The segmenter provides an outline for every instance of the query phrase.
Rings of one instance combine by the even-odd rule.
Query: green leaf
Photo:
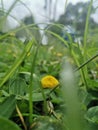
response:
[[[11,94],[24,96],[22,95],[26,94],[27,90],[27,85],[25,81],[26,80],[21,79],[23,78],[18,78],[16,79],[11,81],[9,88],[9,93]]]
[[[15,96],[9,96],[11,97],[7,97],[0,105],[0,116],[8,118],[10,117],[15,108],[16,101]],[[0,126],[1,126],[1,125],[0,124]],[[3,130],[3,129],[2,128],[2,130]]]
[[[17,125],[11,121],[5,118],[1,117],[0,118],[0,130],[22,130],[17,126],[19,125]]]
[[[33,102],[44,101],[44,100],[43,96],[41,92],[32,92],[32,100]],[[46,96],[46,99],[50,91],[48,89],[47,91],[45,90],[44,92]],[[24,99],[29,100],[29,95],[28,93],[25,97],[24,95]]]
[[[35,92],[37,93],[33,93],[32,100],[34,102],[43,101],[44,100],[42,94],[43,93],[38,92],[40,93]],[[26,100],[29,100],[29,95],[28,93],[25,97]]]
[[[94,106],[96,107],[89,108],[86,115],[86,119],[91,122],[97,124],[98,124],[98,106]]]
[[[89,89],[98,91],[98,80],[87,80],[89,88]]]

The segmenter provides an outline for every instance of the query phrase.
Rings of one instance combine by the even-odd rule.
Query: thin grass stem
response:
[[[89,5],[87,14],[85,26],[84,35],[83,44],[84,42],[84,53],[83,58],[84,56],[84,63],[86,61],[87,55],[87,38],[89,25],[89,20],[92,6],[93,2],[93,0],[91,0]],[[86,65],[84,69],[85,73],[85,76],[88,77],[87,68],[87,67]]]
[[[30,80],[29,93],[29,122],[31,126],[33,119],[33,103],[32,99],[33,93],[32,94],[33,86],[33,76],[35,68],[35,64],[38,52],[38,50],[39,46],[38,46],[35,51],[34,57],[31,65],[31,71]]]

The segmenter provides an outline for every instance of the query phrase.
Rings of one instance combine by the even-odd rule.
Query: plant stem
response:
[[[91,0],[89,6],[87,14],[85,26],[84,37],[83,41],[84,45],[84,63],[86,61],[87,51],[87,44],[86,40],[87,42],[87,37],[89,24],[89,20],[92,6],[93,0]],[[87,67],[86,65],[84,69],[85,73],[85,76],[88,77],[87,68]]]
[[[87,64],[93,60],[97,57],[98,57],[98,54],[95,55],[89,59],[80,66],[73,71],[78,71],[79,70]]]
[[[24,130],[27,130],[27,126],[26,125],[23,117],[21,112],[20,111],[18,107],[18,105],[16,105],[16,110],[19,116],[24,128]]]
[[[33,103],[32,99],[33,93],[32,94],[33,86],[33,75],[35,68],[35,63],[37,56],[38,52],[38,48],[40,47],[37,47],[35,51],[34,57],[31,65],[31,71],[30,80],[29,93],[29,122],[31,126],[33,119]]]
[[[44,111],[46,115],[47,113],[47,98],[42,87],[41,82],[40,85],[41,91],[44,101]]]

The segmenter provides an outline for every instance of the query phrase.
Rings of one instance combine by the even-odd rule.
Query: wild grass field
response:
[[[51,30],[54,26],[55,30],[62,30],[64,27],[64,25],[57,23],[50,23],[52,24],[43,23],[35,24],[37,23],[26,24],[22,21],[18,21],[15,17],[10,15],[10,13],[13,9],[17,1],[23,4],[27,8],[23,1],[17,0],[13,3],[9,10],[6,12],[3,7],[3,0],[2,1],[2,7],[0,10],[2,14],[0,17],[0,27],[1,29],[9,15],[21,25],[14,29],[8,30],[10,31],[0,33],[0,130],[50,130],[98,130],[98,38],[97,36],[98,32],[98,28],[90,30],[89,24],[89,20],[91,12],[91,8],[94,1],[93,0],[89,1],[89,5],[85,22],[85,27],[81,43],[75,42],[72,38],[70,34],[68,34],[69,40],[65,40],[62,36],[55,32]],[[46,24],[47,26],[41,31],[45,32],[41,36],[39,32],[40,31],[39,24]],[[45,34],[48,38],[48,44],[42,44],[42,40]],[[27,37],[24,41],[19,37]]]

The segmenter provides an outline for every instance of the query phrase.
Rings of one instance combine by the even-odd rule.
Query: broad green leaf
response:
[[[0,117],[0,130],[22,130],[17,126],[19,125],[17,125],[11,121],[3,117]]]
[[[42,101],[44,100],[42,94],[43,93],[33,93],[32,100],[33,102]],[[25,97],[26,100],[29,100],[29,96],[28,93]]]
[[[43,96],[41,92],[32,92],[32,100],[33,102],[42,101],[44,100]],[[48,90],[46,91],[44,91],[44,92],[46,96],[46,99],[50,91]],[[29,95],[28,93],[25,97],[24,95],[24,99],[29,100]]]
[[[11,94],[24,96],[22,95],[26,94],[27,90],[27,85],[25,81],[26,80],[21,79],[23,78],[18,78],[16,79],[11,81],[9,88],[9,93]]]
[[[9,96],[11,97],[7,97],[0,105],[0,116],[8,118],[10,117],[15,108],[16,101],[15,96]],[[1,125],[0,124],[0,126],[1,126]],[[3,129],[2,128],[2,130],[3,130]]]

